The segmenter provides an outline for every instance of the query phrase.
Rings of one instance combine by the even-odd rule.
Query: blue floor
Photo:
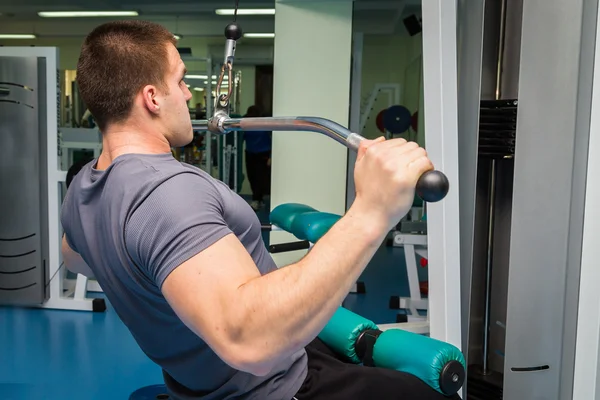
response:
[[[16,400],[33,399],[54,400],[79,399],[84,400],[127,399],[130,393],[141,387],[162,382],[160,369],[149,361],[133,340],[125,326],[121,323],[111,306],[107,303],[107,312],[96,313],[0,307],[0,399],[5,400]],[[378,323],[395,323],[397,311],[388,308],[389,296],[396,295],[408,296],[403,249],[384,246],[377,252],[361,278],[365,282],[367,294],[350,294],[344,303],[345,307]],[[265,222],[267,220],[262,210],[258,216]]]

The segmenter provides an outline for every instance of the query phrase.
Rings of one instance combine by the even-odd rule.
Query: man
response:
[[[194,138],[186,102],[192,97],[183,79],[186,69],[176,49],[173,34],[156,24],[140,21],[118,21],[99,26],[85,39],[76,71],[81,96],[95,117],[103,136],[103,153],[77,173],[64,200],[61,218],[64,229],[63,252],[66,265],[72,271],[95,276],[115,310],[146,355],[163,369],[165,381],[174,399],[339,399],[358,398],[385,399],[398,398],[438,399],[443,397],[415,377],[395,371],[349,365],[337,361],[315,337],[330,319],[391,228],[410,210],[418,177],[432,167],[424,150],[402,140],[364,142],[360,148],[355,170],[356,199],[350,211],[298,262],[278,270],[261,239],[260,223],[250,206],[230,189],[201,170],[174,160],[169,148],[186,145]]]

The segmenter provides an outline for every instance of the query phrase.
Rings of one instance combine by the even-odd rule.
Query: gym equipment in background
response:
[[[216,90],[217,95],[213,116],[207,120],[195,120],[191,123],[196,130],[207,130],[216,134],[225,134],[236,131],[308,131],[321,133],[335,140],[353,150],[357,151],[361,141],[365,140],[363,137],[332,121],[317,117],[270,117],[248,118],[232,118],[228,115],[232,93],[232,87],[228,85],[228,92],[220,95],[222,83],[227,72],[229,82],[232,82],[233,64],[236,42],[243,35],[237,23],[230,23],[225,30],[226,42],[224,60],[217,83]],[[436,202],[442,200],[449,191],[449,182],[447,178],[442,172],[433,170],[425,173],[419,178],[416,187],[417,196],[428,202]]]
[[[397,316],[397,323],[409,323],[412,331],[423,333],[429,333],[429,303],[425,292],[422,287],[428,283],[425,281],[421,282],[419,278],[419,268],[425,268],[428,255],[427,240],[427,224],[425,218],[425,205],[419,198],[415,197],[411,211],[397,226],[391,233],[391,238],[388,242],[388,246],[402,247],[404,251],[410,297],[398,296],[391,296],[389,303],[390,309],[407,311],[404,315],[400,312]]]
[[[219,179],[228,185],[235,193],[240,193],[245,177],[243,173],[243,132],[235,132],[225,136],[220,135],[216,138],[219,150],[218,158],[219,172]],[[235,118],[240,118],[241,115],[231,115]]]
[[[385,133],[386,130],[384,120],[384,115],[387,108],[400,103],[401,89],[400,84],[390,83],[379,83],[374,85],[374,87],[371,91],[364,106],[361,106],[359,125],[357,132],[361,132],[365,130],[366,125],[369,120],[375,106],[375,104],[382,94],[387,94],[387,107],[379,112],[376,117],[376,125],[381,133]]]
[[[66,182],[62,182],[62,192],[61,201],[63,200],[69,185],[68,179],[69,171],[76,172],[71,167],[76,164],[80,164],[93,159],[98,158],[102,150],[102,141],[101,134],[97,128],[79,128],[61,127],[59,131],[59,154],[61,162],[60,170],[68,170]],[[66,271],[63,282],[64,296],[68,297],[72,297],[77,300],[85,300],[88,296],[89,292],[99,293],[104,292],[97,281],[80,274],[76,274]]]
[[[44,67],[35,59],[23,57],[0,57],[0,86],[2,93],[0,100],[0,169],[2,176],[0,183],[0,208],[3,214],[0,229],[0,302],[7,304],[40,304],[47,299],[45,279],[47,275],[46,266],[46,243],[44,197],[42,183],[49,166],[36,160],[45,160],[44,154],[46,149],[43,115],[45,105],[43,97],[45,80],[40,80]]]
[[[392,135],[396,135],[404,133],[411,127],[412,117],[410,111],[405,107],[401,105],[393,105],[385,110],[383,114],[383,125],[386,131],[387,131]]]
[[[418,110],[414,112],[411,117],[411,128],[416,132],[418,132],[418,126],[419,112]]]
[[[0,127],[0,142],[5,142],[0,147],[0,172],[5,179],[0,179],[0,208],[4,211],[0,227],[0,304],[74,310],[102,311],[106,309],[103,299],[70,296],[64,285],[66,272],[60,250],[62,231],[59,220],[61,193],[60,189],[66,177],[66,171],[60,168],[59,117],[58,49],[49,47],[0,47]]]
[[[299,241],[288,242],[269,245],[269,251],[271,254],[310,249],[342,216],[330,213],[319,212],[315,209],[306,205],[295,203],[288,203],[276,207],[270,214],[270,224],[262,224],[262,231],[278,231],[282,230],[293,234]],[[358,280],[349,292],[361,294],[366,293],[365,283]]]

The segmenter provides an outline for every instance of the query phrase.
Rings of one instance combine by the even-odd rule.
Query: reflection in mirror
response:
[[[392,138],[403,138],[424,146],[423,99],[423,78],[421,8],[419,1],[378,2],[354,1],[353,40],[351,85],[350,129],[370,140],[379,137]],[[372,282],[365,280],[367,294],[363,304],[390,304],[387,309],[382,310],[380,306],[369,308],[377,323],[410,331],[421,334],[429,332],[428,307],[427,228],[426,205],[416,196],[411,211],[390,231],[387,247],[377,259],[384,260],[382,268],[386,269],[383,280],[370,275]],[[347,209],[353,204],[355,192],[353,167],[357,156],[349,151],[347,170]],[[391,277],[389,266],[406,265],[406,274],[397,268]],[[380,262],[375,262],[371,270],[377,269]],[[374,286],[378,287],[376,293],[368,288]],[[407,287],[410,293],[403,293]]]
[[[367,138],[372,139],[382,135],[387,138],[398,137],[424,144],[422,116],[419,112],[423,103],[421,15],[420,5],[399,2],[390,9],[372,8],[366,3],[356,3],[354,14],[355,38],[357,34],[362,36],[362,48],[354,47],[353,57],[359,57],[360,68],[354,68],[352,72],[358,74],[352,78],[360,80],[360,86],[352,85],[353,89],[359,87],[360,93],[353,93],[353,99],[360,98],[360,109],[353,109],[360,113],[358,131]],[[381,23],[376,26],[371,26],[367,22],[376,16]]]

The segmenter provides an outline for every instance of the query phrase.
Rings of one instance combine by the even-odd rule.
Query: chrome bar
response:
[[[223,134],[234,131],[308,131],[321,133],[331,138],[353,150],[357,151],[360,143],[364,138],[358,134],[352,132],[343,126],[325,118],[315,117],[261,117],[257,118],[225,118],[217,124],[222,131],[217,131],[211,130],[212,133]],[[209,121],[205,120],[193,120],[192,123],[194,130],[209,130]]]
[[[192,120],[193,130],[200,131],[208,131],[212,133],[223,135],[235,131],[308,131],[321,133],[333,139],[351,149],[357,151],[360,144],[365,138],[330,120],[318,117],[270,117],[248,118],[229,118],[224,110],[220,110],[217,102],[214,116],[209,120]],[[426,171],[419,179],[415,188],[418,196],[426,202],[437,202],[445,197],[449,189],[449,183],[447,178],[441,171]]]
[[[194,131],[208,131],[208,121],[206,120],[192,120],[192,126]]]

